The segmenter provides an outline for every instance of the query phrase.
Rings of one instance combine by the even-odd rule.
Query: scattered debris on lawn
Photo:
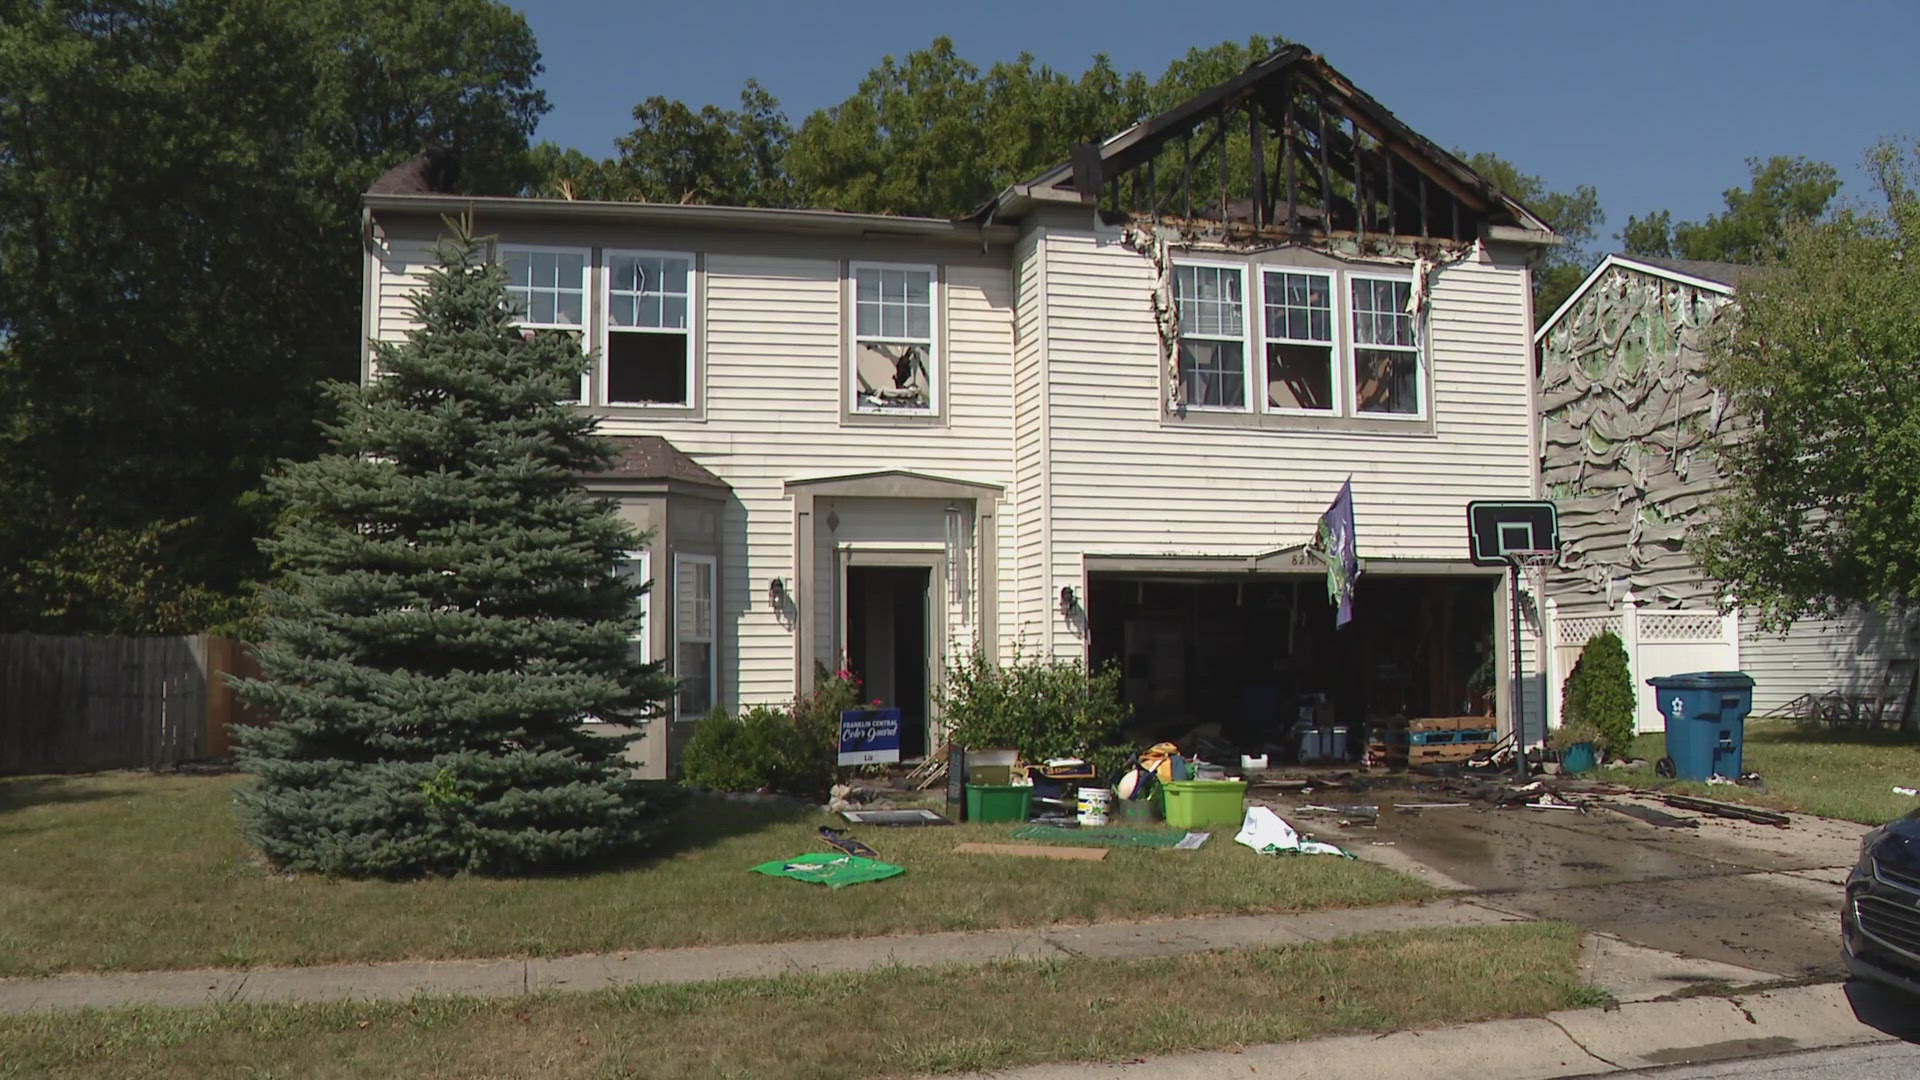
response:
[[[1356,859],[1354,855],[1336,846],[1302,838],[1294,828],[1265,806],[1248,807],[1242,828],[1235,837],[1235,841],[1263,854],[1324,854]]]
[[[903,867],[854,856],[814,852],[804,854],[788,860],[775,860],[751,868],[751,872],[799,881],[826,885],[831,889],[891,878],[904,873]]]
[[[1071,861],[1101,861],[1105,859],[1109,849],[1102,847],[1094,847],[1036,844],[968,842],[956,845],[952,850],[958,854],[979,854],[1035,857]]]
[[[846,855],[869,859],[878,859],[878,852],[863,842],[845,835],[827,826],[820,826],[817,833],[823,841],[836,850]]]
[[[1543,792],[1538,798],[1524,803],[1528,808],[1546,810],[1564,810],[1584,813],[1586,809],[1584,805],[1574,803],[1555,796],[1552,792]]]
[[[1790,819],[1784,815],[1751,807],[1681,795],[1667,794],[1661,797],[1667,805],[1722,817],[1737,819],[1784,828],[1790,826]]]
[[[1699,820],[1694,818],[1685,818],[1637,803],[1602,801],[1600,805],[1617,812],[1659,827],[1676,828],[1699,828]]]
[[[1907,796],[1920,796],[1920,789],[1909,787],[1894,786],[1892,789],[1895,794]]]
[[[951,820],[933,810],[922,808],[905,809],[857,810],[841,810],[841,816],[850,823],[854,824],[887,827],[919,826],[946,826],[954,824]]]

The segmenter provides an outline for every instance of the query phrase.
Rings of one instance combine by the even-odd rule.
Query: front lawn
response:
[[[1078,960],[748,980],[513,999],[424,999],[410,1003],[228,1006],[190,1009],[93,1010],[0,1018],[0,1076],[283,1077],[699,1077],[812,1078],[939,1073],[1052,1062],[1125,1060],[1130,1057],[1519,1016],[1605,1003],[1575,972],[1580,932],[1565,924],[1529,924],[1369,936],[1332,942],[1146,960]]]
[[[1656,732],[1638,736],[1631,756],[1647,760],[1645,767],[1628,770],[1602,770],[1594,775],[1603,779],[1671,792],[1741,802],[1870,824],[1884,823],[1920,805],[1920,798],[1895,793],[1894,786],[1920,789],[1920,741],[1894,732],[1834,731],[1807,728],[1788,722],[1771,721],[1747,725],[1742,769],[1760,774],[1767,788],[1764,794],[1737,786],[1663,780],[1655,775],[1654,765],[1665,753],[1665,736]]]
[[[854,830],[906,875],[838,891],[748,873],[753,864],[825,849],[813,831],[838,819],[700,798],[672,826],[670,846],[650,861],[592,872],[521,879],[452,878],[401,883],[292,878],[270,872],[237,836],[229,801],[239,778],[113,774],[0,778],[0,975],[32,975],[71,970],[126,970],[467,957],[519,956],[1086,922],[1198,913],[1248,913],[1394,903],[1436,895],[1429,887],[1377,866],[1324,857],[1287,859],[1259,856],[1231,842],[1233,827],[1218,829],[1204,849],[1194,852],[1116,848],[1100,864],[952,854],[959,841],[1004,840],[1012,825]]]

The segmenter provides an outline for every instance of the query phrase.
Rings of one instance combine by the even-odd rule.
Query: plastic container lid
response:
[[[1751,689],[1755,682],[1748,674],[1738,671],[1720,671],[1716,672],[1697,672],[1651,677],[1646,680],[1647,685],[1676,689],[1719,690],[1724,689]]]

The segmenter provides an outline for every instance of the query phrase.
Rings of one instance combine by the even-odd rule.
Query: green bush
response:
[[[822,669],[815,690],[783,708],[751,705],[735,718],[718,709],[700,722],[681,759],[681,774],[684,781],[724,792],[778,791],[808,798],[823,798],[833,782],[837,759],[840,712],[859,706],[859,682],[844,670],[828,676]]]
[[[1608,758],[1627,756],[1634,737],[1634,716],[1637,703],[1624,644],[1615,633],[1607,631],[1589,639],[1564,685],[1562,716],[1566,725],[1589,725],[1598,733],[1601,746]]]
[[[1003,667],[977,649],[949,668],[940,699],[953,742],[968,748],[1013,748],[1028,762],[1058,757],[1083,757],[1106,773],[1116,770],[1130,754],[1120,730],[1128,711],[1120,699],[1120,669],[1112,663],[1089,675],[1076,660],[1030,661],[1018,655]]]

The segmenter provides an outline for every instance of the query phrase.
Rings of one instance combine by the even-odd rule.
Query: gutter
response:
[[[908,238],[970,246],[979,244],[1012,245],[1018,238],[1018,229],[1005,225],[979,224],[974,221],[806,210],[483,196],[367,193],[361,197],[366,211],[426,214],[458,214],[472,211],[478,218],[559,221],[593,221],[720,230],[750,230],[807,235]]]

